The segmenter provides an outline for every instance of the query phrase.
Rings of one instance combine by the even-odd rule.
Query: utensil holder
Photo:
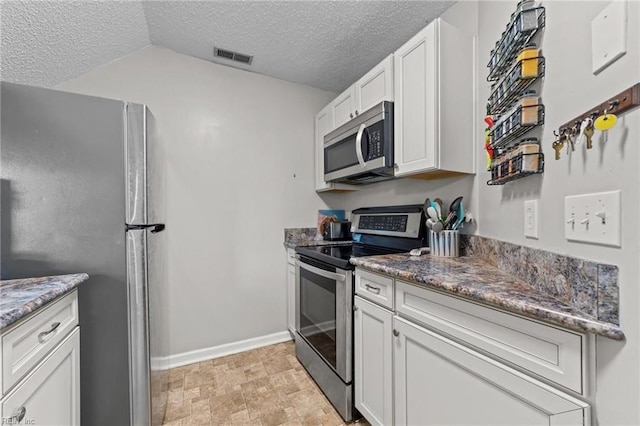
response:
[[[441,257],[459,257],[459,243],[460,239],[458,230],[446,230],[437,233],[435,232],[430,232],[430,252],[432,256]]]

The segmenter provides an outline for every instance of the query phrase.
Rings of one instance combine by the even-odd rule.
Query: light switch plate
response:
[[[538,219],[538,200],[528,200],[524,202],[524,231],[525,237],[530,238],[537,239],[539,238]]]
[[[626,0],[614,0],[592,21],[591,26],[592,52],[592,70],[595,75],[626,53],[627,45],[627,4]]]
[[[606,192],[565,197],[564,215],[565,227],[565,239],[570,240],[617,247],[621,247],[621,190]]]

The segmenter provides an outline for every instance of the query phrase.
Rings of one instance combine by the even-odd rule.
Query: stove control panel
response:
[[[352,211],[352,233],[356,233],[387,236],[416,238],[421,236],[420,232],[421,228],[421,221],[423,216],[422,205],[413,205],[409,206],[388,207],[376,208],[363,208]]]
[[[359,219],[358,228],[360,231],[369,230],[388,231],[395,232],[406,232],[408,220],[408,215],[362,215]]]

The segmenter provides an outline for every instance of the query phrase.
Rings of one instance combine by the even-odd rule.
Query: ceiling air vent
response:
[[[253,58],[253,56],[240,53],[229,50],[223,49],[218,48],[214,47],[214,56],[239,62],[244,64],[251,65]]]

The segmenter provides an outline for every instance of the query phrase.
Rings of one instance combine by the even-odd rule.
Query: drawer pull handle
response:
[[[23,406],[22,406],[12,415],[10,419],[15,422],[20,423],[24,418],[26,414],[26,408]]]
[[[399,332],[398,330],[394,329],[393,331],[393,335],[396,337],[398,337],[400,333]]]
[[[45,343],[47,339],[46,337],[50,334],[54,332],[60,325],[62,323],[58,322],[56,322],[52,324],[49,330],[42,332],[38,334],[38,339],[40,343]]]
[[[380,294],[380,288],[378,287],[372,286],[368,284],[365,284],[365,286],[367,290],[376,294]]]

